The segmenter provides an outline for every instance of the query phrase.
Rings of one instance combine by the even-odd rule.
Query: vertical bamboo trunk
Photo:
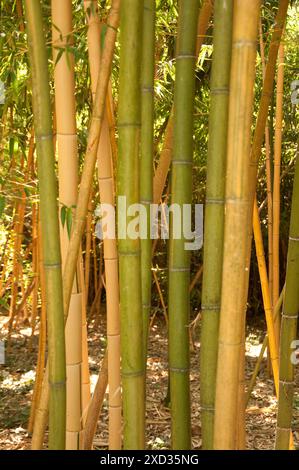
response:
[[[235,0],[234,8],[232,54],[229,109],[226,194],[225,209],[225,222],[220,322],[219,331],[218,360],[216,379],[215,413],[214,432],[214,449],[234,449],[237,425],[237,405],[240,350],[243,336],[245,303],[244,294],[246,285],[247,237],[246,225],[247,221],[248,206],[250,199],[249,174],[250,154],[250,136],[252,119],[253,97],[255,74],[256,46],[260,8],[260,0],[255,0],[249,3],[244,0]],[[236,227],[240,227],[240,231],[236,232]]]
[[[213,60],[211,82],[211,96],[209,130],[209,142],[207,166],[207,184],[205,220],[203,278],[202,297],[202,311],[200,376],[202,439],[203,449],[213,449],[213,430],[215,395],[215,386],[218,344],[219,315],[220,311],[223,244],[224,209],[227,136],[228,108],[231,52],[233,1],[216,0],[214,8],[214,19]]]
[[[288,449],[290,439],[294,389],[294,360],[296,356],[294,342],[297,336],[297,320],[299,308],[299,291],[298,287],[299,271],[299,160],[297,157],[293,191],[288,253],[286,279],[285,296],[283,306],[280,343],[280,356],[279,361],[280,365],[279,376],[279,394],[276,437],[276,442],[275,446],[277,450],[281,450]]]
[[[108,372],[109,394],[109,449],[116,450],[121,449],[122,436],[121,431],[121,388],[120,365],[120,333],[119,300],[118,259],[116,239],[109,239],[105,234],[105,229],[103,226],[104,238],[104,254],[106,285],[107,325],[108,351]],[[113,207],[115,206],[114,193],[112,152],[108,122],[107,113],[105,113],[98,150],[98,171],[100,198],[101,204],[109,204]],[[100,25],[96,3],[88,1],[85,6],[89,28],[88,33],[89,58],[91,77],[93,96],[95,96],[101,54],[100,43],[101,34]]]
[[[44,35],[41,4],[39,0],[25,0],[25,7],[27,26],[29,54],[32,74],[32,82],[34,121],[38,162],[39,191],[40,195],[40,209],[46,289],[48,329],[49,381],[50,393],[49,416],[49,449],[65,449],[66,403],[66,378],[65,355],[64,320],[60,246],[59,241],[59,228],[56,184],[51,112],[47,54]]]
[[[181,236],[177,239],[173,236],[174,224],[178,225],[178,221],[173,220],[173,213],[170,222],[169,260],[169,362],[172,432],[172,449],[191,449],[190,393],[189,372],[190,363],[189,352],[189,336],[188,332],[190,301],[189,295],[190,275],[190,251],[185,249],[186,240],[182,232],[183,224],[180,223]],[[195,86],[195,51],[198,13],[200,4],[199,0],[180,0],[179,5],[178,30],[176,60],[176,73],[174,97],[174,144],[171,174],[171,204],[178,204],[182,214],[183,204],[192,204],[192,173],[193,151],[193,121]]]
[[[273,208],[272,185],[272,169],[271,158],[270,135],[270,131],[267,119],[265,130],[265,140],[266,162],[266,172],[267,194],[267,201],[268,223],[268,273],[270,293],[272,300],[273,290]],[[266,67],[264,46],[262,30],[262,24],[260,20],[260,49],[262,65],[263,75],[263,79],[265,76],[265,71]],[[272,302],[273,306],[275,304]]]
[[[132,219],[124,210],[123,221],[118,223],[118,233],[120,284],[120,307],[122,336],[121,341],[123,397],[124,433],[124,449],[144,449],[144,427],[145,411],[144,394],[145,390],[144,383],[143,333],[141,289],[140,240],[138,236],[134,240],[127,232],[128,225]],[[121,14],[119,100],[118,123],[119,135],[117,183],[118,198],[124,197],[127,208],[133,204],[139,204],[139,147],[141,112],[141,81],[140,68],[142,47],[142,25],[143,3],[138,0],[122,0],[121,7]],[[118,218],[123,210],[118,206]],[[119,236],[122,230],[123,236]]]
[[[153,155],[154,151],[153,147],[154,135],[154,78],[155,56],[155,0],[144,0],[143,27],[142,62],[141,77],[141,145],[140,172],[140,202],[146,207],[147,213],[147,229],[146,238],[141,240],[141,276],[142,298],[143,324],[144,348],[145,367],[146,366],[148,333],[151,302],[151,288],[152,278],[151,273],[152,245],[150,233],[150,205],[153,201]]]
[[[52,0],[51,4],[52,10],[52,32],[54,68],[54,79],[56,122],[56,136],[59,171],[59,200],[61,207],[65,206],[69,208],[76,205],[78,186],[78,167],[75,94],[74,56],[69,48],[73,46],[72,27],[72,0]],[[76,281],[73,287],[70,308],[66,325],[66,350],[67,384],[67,411],[66,434],[66,449],[75,450],[79,448],[79,436],[81,429],[81,393],[82,335],[82,325],[81,296],[80,287]],[[64,270],[66,256],[69,244],[69,237],[66,225],[60,224],[60,232],[62,259],[62,266]],[[58,54],[63,51],[58,61]]]
[[[37,254],[38,274],[38,278],[40,286],[41,296],[41,309],[39,331],[38,358],[37,362],[35,382],[34,387],[31,408],[28,426],[28,432],[30,433],[33,431],[35,419],[36,411],[40,398],[42,385],[44,374],[46,351],[46,339],[47,335],[46,328],[46,304],[45,281],[45,274],[43,266],[42,242],[40,222],[39,220],[37,231]]]
[[[274,170],[273,193],[273,295],[272,293],[273,300],[273,304],[275,304],[279,298],[280,286],[279,280],[280,276],[279,249],[280,214],[280,179],[282,134],[283,114],[283,99],[284,77],[284,46],[282,42],[279,47],[278,58],[277,87],[276,94],[276,105],[275,128],[274,155]],[[277,337],[279,337],[280,325],[280,321],[279,317],[276,323]]]
[[[109,394],[109,448],[116,450],[121,448],[122,435],[121,434],[121,401],[120,368],[120,330],[119,307],[118,266],[118,261],[116,240],[105,237],[105,229],[103,226],[104,236],[104,254],[106,281],[107,327],[108,345],[108,372]],[[106,111],[105,113],[98,150],[98,169],[100,196],[101,204],[110,204],[113,208],[115,204],[114,197],[114,189],[112,169],[113,169],[112,152],[108,122]],[[85,6],[89,26],[88,35],[89,58],[93,96],[95,96],[101,53],[100,47],[101,27],[96,6],[96,2],[85,2]]]
[[[94,172],[97,156],[97,152],[105,109],[105,105],[115,43],[119,21],[120,0],[113,0],[107,21],[108,27],[106,32],[96,93],[88,138],[87,147],[81,179],[75,216],[73,221],[71,237],[63,275],[64,291],[64,306],[66,312],[68,310],[70,300],[80,247],[82,237],[85,225],[93,179]]]

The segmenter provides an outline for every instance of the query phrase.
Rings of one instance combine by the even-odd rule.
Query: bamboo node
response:
[[[221,306],[220,304],[212,304],[208,305],[202,305],[201,308],[202,311],[209,311],[220,310]]]
[[[296,314],[285,314],[283,311],[282,316],[285,320],[286,318],[293,319],[297,319],[298,316],[296,312]]]
[[[48,382],[50,387],[56,389],[62,388],[65,387],[66,381],[67,380],[65,380],[58,382],[52,382],[49,380]]]
[[[189,272],[189,268],[188,267],[186,268],[169,268],[169,271],[172,272]]]
[[[200,407],[202,411],[206,411],[209,412],[214,413],[215,409],[216,408],[212,405],[201,405]]]
[[[169,367],[169,371],[171,372],[184,373],[189,373],[190,369],[191,368],[181,368]]]
[[[139,128],[141,127],[141,123],[125,123],[127,122],[121,123],[119,121],[117,127],[120,128],[132,127]]]
[[[224,205],[225,201],[223,199],[211,198],[206,198],[206,204],[215,204]]]
[[[228,95],[229,93],[229,88],[227,87],[221,87],[217,88],[211,89],[211,95],[219,95],[223,94]]]
[[[121,375],[123,378],[130,377],[139,377],[144,375],[144,370],[139,370],[141,371],[127,372],[122,371]]]
[[[281,380],[280,378],[279,383],[282,385],[295,385],[295,381],[291,381]]]
[[[193,162],[189,160],[172,160],[172,164],[174,165],[178,165],[180,164],[184,165],[188,165],[192,166],[193,164]]]
[[[42,135],[36,135],[36,141],[40,141],[51,140],[53,139],[53,133],[51,133],[46,135],[40,134]]]
[[[196,59],[196,55],[188,54],[181,54],[176,56],[176,60],[189,59]]]

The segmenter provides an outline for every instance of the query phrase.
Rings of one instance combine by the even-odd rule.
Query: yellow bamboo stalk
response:
[[[268,272],[269,284],[271,299],[273,294],[273,201],[272,194],[271,159],[270,136],[269,126],[267,119],[265,130],[265,140],[266,162],[266,173],[267,195],[268,224]],[[264,44],[262,30],[262,24],[260,20],[259,32],[260,38],[260,49],[262,66],[263,74],[263,79],[265,76],[265,72],[266,66]]]
[[[86,233],[85,254],[85,287],[86,305],[88,304],[89,292],[90,267],[91,242],[92,233],[91,229],[92,223],[92,207],[93,209],[92,200],[92,194],[91,192],[88,208],[88,212],[86,224]]]
[[[271,298],[267,274],[267,270],[264,252],[262,234],[256,198],[255,197],[253,215],[253,229],[256,249],[256,253],[258,264],[261,283],[262,292],[264,308],[267,326],[270,355],[276,394],[278,398],[279,390],[279,356],[278,352],[279,336],[277,336],[277,329],[275,329],[275,325]],[[290,439],[290,449],[294,448],[292,433]]]
[[[87,303],[86,296],[84,275],[83,258],[81,253],[80,260],[79,272],[80,280],[80,284],[82,288],[82,356],[81,379],[81,406],[82,414],[81,419],[83,430],[84,428],[86,415],[86,411],[90,402],[91,397],[90,384],[89,361],[88,361],[87,322]],[[80,438],[80,447],[82,443]]]
[[[117,450],[121,448],[122,437],[121,414],[121,390],[120,367],[120,332],[119,299],[118,258],[116,239],[108,239],[105,235],[105,229],[103,226],[104,238],[103,242],[104,248],[104,255],[106,286],[107,326],[108,354],[109,411],[109,449]],[[107,108],[104,116],[97,155],[100,198],[101,204],[109,204],[114,207],[115,203],[114,198],[114,184],[112,171],[113,165],[112,150],[107,113]],[[92,88],[93,95],[95,97],[101,53],[100,46],[101,26],[99,20],[97,9],[97,1],[88,0],[84,2],[85,9],[91,13],[87,14],[88,28],[88,46]]]
[[[282,41],[279,48],[278,57],[277,88],[276,93],[276,105],[275,128],[274,155],[274,171],[273,194],[273,295],[272,293],[273,301],[275,305],[279,297],[279,279],[280,275],[279,258],[279,242],[280,220],[280,191],[281,153],[282,137],[283,115],[283,99],[284,77],[284,46]],[[276,324],[277,332],[277,336],[279,336],[280,326],[280,320],[278,317]]]
[[[78,187],[78,165],[75,92],[74,61],[73,54],[69,48],[73,46],[72,25],[72,0],[52,0],[52,25],[53,57],[55,65],[54,72],[55,103],[57,132],[56,130],[59,177],[59,199],[61,205],[70,208],[76,204]],[[66,344],[67,392],[66,449],[79,449],[79,437],[81,429],[81,374],[82,352],[82,295],[79,284],[74,282],[65,334]],[[64,269],[69,243],[69,236],[66,223],[63,227],[61,222],[60,231],[62,263]]]
[[[46,289],[42,247],[41,232],[40,223],[39,221],[37,232],[38,232],[37,245],[37,256],[38,274],[38,278],[41,290],[41,307],[40,324],[39,333],[38,356],[35,381],[28,425],[28,432],[32,434],[36,411],[40,398],[45,366],[46,344],[46,296],[45,289]]]
[[[250,198],[249,176],[250,154],[250,144],[255,73],[256,49],[259,16],[261,2],[257,0],[249,2],[245,0],[235,0],[234,7],[231,76],[229,108],[227,167],[224,245],[221,305],[215,406],[214,448],[232,450],[236,448],[237,414],[238,389],[240,350],[243,337],[245,302],[247,247],[247,221]],[[236,232],[236,227],[241,228]]]

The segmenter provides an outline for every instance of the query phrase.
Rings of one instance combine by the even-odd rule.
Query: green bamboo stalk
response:
[[[123,389],[124,440],[124,449],[143,449],[145,438],[144,424],[145,416],[144,391],[144,379],[143,330],[141,288],[140,238],[133,239],[126,233],[120,238],[121,229],[127,231],[128,225],[132,219],[118,206],[118,218],[124,217],[124,227],[118,226],[118,231],[120,290],[122,377]],[[141,115],[141,82],[142,30],[143,4],[140,0],[121,0],[120,47],[119,105],[118,118],[119,140],[119,149],[117,180],[118,198],[124,197],[127,207],[140,202],[139,187],[139,146]]]
[[[297,158],[293,190],[289,240],[287,263],[285,294],[282,317],[280,344],[279,394],[276,436],[276,442],[275,446],[277,450],[288,450],[290,441],[294,388],[294,361],[292,361],[292,356],[294,349],[293,341],[296,340],[297,332],[297,322],[299,307],[299,292],[298,288],[299,272],[299,159]]]
[[[25,0],[25,10],[27,25],[29,53],[32,73],[32,88],[35,134],[36,138],[36,146],[38,161],[38,169],[40,204],[40,211],[44,264],[46,284],[47,321],[48,327],[49,384],[50,388],[49,419],[49,449],[64,449],[65,445],[66,410],[66,377],[63,298],[59,228],[57,197],[57,184],[55,172],[55,163],[53,142],[47,53],[45,42],[41,4],[39,0]]]
[[[182,233],[179,239],[173,238],[173,221],[172,214],[170,214],[169,271],[169,363],[172,429],[172,449],[191,449],[191,441],[190,408],[189,359],[189,338],[188,329],[190,304],[189,299],[190,271],[190,252],[185,249],[185,240]],[[171,174],[171,202],[178,205],[182,209],[184,204],[192,204],[192,171],[193,149],[193,117],[195,86],[195,52],[198,14],[200,4],[200,0],[180,0],[176,60],[176,74],[174,98],[174,145]]]
[[[202,439],[203,449],[213,449],[213,430],[215,395],[215,388],[218,342],[219,317],[220,313],[223,242],[225,179],[229,88],[231,53],[233,0],[216,0],[214,7],[214,18],[213,61],[211,79],[211,96],[209,130],[209,141],[207,165],[207,185],[205,219],[202,301],[202,314],[200,375]]]
[[[141,276],[142,298],[143,324],[144,349],[145,365],[147,354],[148,326],[150,313],[151,301],[151,284],[152,280],[151,271],[152,246],[150,234],[150,205],[153,199],[153,158],[154,108],[154,78],[155,56],[155,0],[144,0],[143,25],[142,67],[141,78],[142,95],[141,102],[141,148],[140,171],[140,202],[147,208],[147,238],[141,240]]]

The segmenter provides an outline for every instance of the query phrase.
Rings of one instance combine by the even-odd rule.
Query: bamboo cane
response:
[[[205,220],[205,234],[202,299],[202,314],[200,375],[201,381],[201,413],[203,449],[213,449],[213,432],[215,389],[218,341],[219,316],[220,312],[223,239],[224,215],[225,180],[229,87],[231,51],[233,1],[216,0],[214,8],[214,37],[213,42],[214,46],[211,82],[211,95],[209,133],[209,145],[207,165],[207,186]]]
[[[267,119],[265,129],[265,140],[266,162],[266,173],[267,195],[268,228],[268,273],[270,293],[272,299],[273,291],[273,208],[272,185],[271,155],[270,140],[270,134],[269,125]],[[260,49],[262,65],[263,75],[264,80],[266,66],[263,36],[262,29],[262,23],[260,20],[260,27],[259,31],[260,39]]]
[[[261,282],[263,301],[269,340],[269,348],[275,388],[277,397],[279,398],[280,388],[279,376],[278,345],[279,337],[276,336],[277,332],[275,328],[273,311],[272,310],[272,305],[271,298],[267,276],[267,271],[264,253],[261,228],[258,212],[256,198],[254,203],[253,226],[256,250]],[[293,438],[290,434],[288,441],[288,448],[293,448]]]
[[[185,240],[183,232],[176,240],[173,232],[175,222],[171,216],[170,221],[169,258],[169,295],[168,299],[169,325],[169,362],[172,432],[172,449],[190,449],[191,441],[190,398],[189,370],[189,333],[188,328],[189,318],[190,252],[185,249]],[[200,2],[196,0],[180,0],[179,7],[178,32],[176,58],[176,75],[174,97],[174,143],[172,164],[171,193],[171,204],[178,204],[181,210],[184,204],[191,204],[192,200],[193,123],[195,87],[195,55],[197,23]],[[177,228],[182,229],[182,223]]]
[[[122,439],[121,432],[121,394],[120,361],[120,334],[118,268],[118,259],[116,239],[109,239],[105,234],[105,229],[103,226],[104,238],[104,255],[106,282],[107,328],[108,350],[108,372],[109,394],[109,449],[116,450],[121,448],[121,443]],[[107,112],[104,117],[98,151],[98,175],[101,204],[110,204],[113,208],[115,204],[114,197],[114,189],[112,169],[113,169],[112,150],[108,123]],[[98,77],[94,72],[99,69],[101,52],[100,47],[100,24],[98,20],[98,13],[95,7],[91,8],[91,1],[85,2],[85,9],[90,8],[90,14],[87,15],[89,28],[88,33],[89,57],[93,94],[94,96]]]
[[[52,130],[50,96],[47,55],[45,43],[41,5],[39,0],[26,0],[25,5],[30,63],[31,63],[34,118],[38,167],[40,202],[40,210],[43,245],[44,267],[45,271],[48,324],[49,378],[50,395],[49,414],[49,449],[64,449],[65,443],[66,403],[65,370],[65,353],[63,311],[63,301],[60,248],[59,243],[59,224],[58,219],[56,181],[54,167],[54,155]]]
[[[257,361],[253,372],[249,383],[247,389],[245,402],[247,408],[250,398],[251,394],[253,390],[260,367],[263,359],[264,353],[269,343],[268,340],[268,334],[266,334],[263,341],[259,356]],[[274,309],[273,315],[274,325],[280,313],[280,311],[283,301],[285,291],[285,287],[284,287],[281,293],[277,303]],[[271,294],[270,287],[270,282],[269,285],[269,294]]]
[[[90,190],[92,182],[98,143],[100,134],[107,89],[117,30],[119,19],[119,10],[120,0],[113,0],[108,20],[109,27],[106,34],[104,51],[101,64],[92,121],[90,128],[85,162],[81,180],[80,189],[78,197],[76,213],[73,223],[73,229],[63,277],[64,291],[64,302],[65,322],[67,317],[69,305],[77,263],[81,240],[84,228],[90,194]],[[43,383],[40,401],[38,406],[32,440],[32,449],[41,449],[47,420],[48,412],[49,389],[46,378]],[[48,366],[45,372],[47,378]]]
[[[294,364],[296,363],[294,342],[297,335],[297,320],[299,308],[299,292],[298,288],[299,268],[299,205],[299,159],[297,158],[293,190],[291,215],[287,263],[285,296],[283,306],[280,343],[280,355],[279,362],[280,366],[279,375],[279,393],[276,438],[275,448],[278,450],[288,449],[291,435],[291,425],[293,404],[294,386]]]
[[[155,0],[144,0],[143,27],[142,59],[141,78],[141,144],[140,167],[140,203],[146,206],[147,216],[146,238],[141,240],[141,279],[142,297],[144,350],[145,366],[146,368],[149,320],[151,307],[152,261],[152,248],[150,220],[151,213],[150,208],[153,198],[153,169],[154,135],[154,83],[155,61]]]
[[[237,406],[240,348],[243,336],[245,304],[244,297],[246,282],[247,240],[248,236],[246,228],[248,206],[250,199],[249,175],[250,153],[250,138],[253,102],[253,91],[255,75],[256,46],[260,8],[260,0],[255,0],[249,3],[244,0],[236,0],[234,5],[233,34],[228,132],[227,171],[225,210],[225,224],[222,281],[221,306],[216,384],[214,435],[214,449],[234,449],[237,425]],[[241,233],[235,230],[235,226],[244,228]]]
[[[28,425],[28,432],[32,434],[35,419],[36,411],[40,398],[44,373],[46,350],[46,303],[45,280],[45,274],[43,266],[42,242],[40,221],[37,228],[38,232],[37,243],[37,252],[38,274],[38,278],[41,290],[41,307],[40,324],[39,333],[38,356],[35,381]]]
[[[274,145],[274,170],[273,193],[273,291],[272,295],[274,304],[276,303],[279,296],[279,279],[280,275],[279,256],[279,242],[280,220],[280,202],[281,158],[282,131],[283,119],[283,100],[284,78],[284,46],[282,42],[279,47],[278,58],[277,87],[276,96],[275,136]],[[277,331],[277,337],[279,337],[280,327],[280,322],[279,319],[276,325]]]
[[[83,436],[83,450],[90,450],[92,447],[92,443],[96,430],[98,420],[101,410],[108,383],[108,351],[106,350],[105,354],[99,375],[97,381],[96,386],[89,405],[87,413]]]
[[[118,216],[123,212],[123,220],[118,222],[118,235],[120,288],[121,344],[123,396],[124,437],[124,449],[144,449],[145,433],[145,405],[144,401],[145,389],[145,381],[143,347],[143,332],[141,286],[140,241],[138,236],[134,239],[127,232],[132,216],[118,206]],[[118,153],[117,192],[118,198],[123,197],[125,201],[126,207],[139,203],[139,145],[141,112],[140,65],[142,53],[142,25],[143,3],[138,0],[122,0],[121,6],[120,65],[119,88],[118,121],[119,138]]]
[[[54,69],[55,106],[56,114],[56,134],[59,176],[59,198],[60,204],[69,208],[76,205],[78,186],[78,165],[75,92],[74,57],[69,48],[73,46],[72,25],[72,0],[51,0],[52,16],[52,33]],[[82,353],[82,294],[79,283],[74,283],[66,328],[66,356],[67,378],[67,411],[66,434],[66,449],[75,450],[79,448],[79,436],[81,429],[81,375]],[[69,244],[69,237],[66,224],[60,227],[60,234],[62,258],[62,269],[64,269],[66,256]]]
[[[86,300],[86,304],[88,305],[89,294],[89,290],[90,268],[90,262],[91,244],[92,230],[91,232],[92,218],[92,212],[93,208],[92,199],[92,192],[91,194],[88,206],[88,211],[86,225],[86,233],[85,254],[85,286]]]

